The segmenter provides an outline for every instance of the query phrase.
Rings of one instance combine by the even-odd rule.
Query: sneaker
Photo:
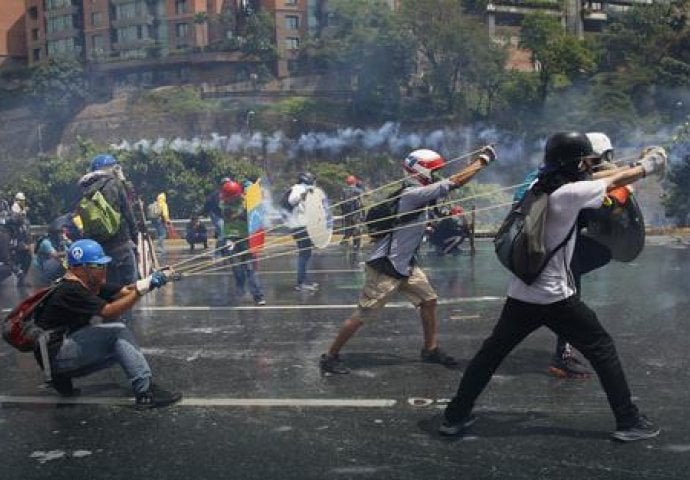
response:
[[[639,415],[636,423],[631,426],[623,428],[619,428],[611,434],[613,439],[623,442],[629,442],[657,437],[660,433],[660,428],[643,415]]]
[[[549,372],[559,378],[568,378],[572,379],[579,378],[588,378],[593,374],[578,358],[573,355],[557,355],[552,358],[549,368]]]
[[[67,397],[73,397],[79,395],[81,392],[81,390],[73,387],[72,378],[65,375],[53,374],[50,384],[60,395]]]
[[[447,354],[438,347],[431,350],[421,349],[421,360],[427,363],[431,363],[440,364],[446,366],[457,366],[458,362],[451,356]]]
[[[338,354],[333,355],[329,354],[322,354],[320,360],[319,364],[322,371],[325,372],[335,374],[349,374],[350,370],[344,363]]]
[[[295,290],[300,291],[316,291],[320,288],[318,283],[301,283],[303,284],[298,284],[295,288]]]
[[[437,431],[442,435],[447,436],[455,436],[461,433],[475,423],[477,419],[476,415],[471,414],[465,417],[464,417],[457,421],[452,422],[446,419],[443,422]]]
[[[257,298],[259,299],[255,299],[255,304],[258,306],[262,306],[266,305],[266,303],[265,299],[261,298]]]
[[[181,400],[182,396],[181,392],[169,391],[163,389],[152,383],[150,384],[149,390],[136,396],[135,403],[135,407],[138,409],[147,409],[165,407],[173,404]]]

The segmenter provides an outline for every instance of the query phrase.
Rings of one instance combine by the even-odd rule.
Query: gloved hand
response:
[[[491,145],[487,145],[481,149],[477,157],[483,164],[485,166],[494,161],[495,161],[497,157],[495,149]]]
[[[665,171],[667,162],[667,155],[665,150],[663,147],[655,146],[653,147],[649,147],[644,150],[642,158],[636,164],[644,169],[645,176],[655,174],[662,178]]]
[[[152,274],[145,278],[137,281],[135,284],[136,292],[141,296],[153,290],[161,287],[167,283],[168,279],[166,275],[162,272],[158,271],[154,271]]]

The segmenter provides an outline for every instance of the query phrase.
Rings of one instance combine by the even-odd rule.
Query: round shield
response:
[[[623,206],[616,204],[610,207],[603,207],[595,211],[588,220],[587,226],[583,234],[609,248],[613,259],[623,262],[631,262],[639,255],[645,245],[645,228],[643,216],[635,196],[631,194]]]
[[[314,188],[308,192],[304,202],[305,210],[306,230],[314,246],[320,249],[326,248],[329,245],[333,228],[333,221],[328,200],[324,192],[319,188]]]

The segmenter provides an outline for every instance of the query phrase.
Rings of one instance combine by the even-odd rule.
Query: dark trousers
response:
[[[490,336],[486,340],[465,371],[456,394],[447,407],[445,413],[446,419],[452,422],[469,415],[477,398],[481,393],[505,357],[531,333],[542,325],[546,326],[578,349],[591,364],[599,378],[617,422],[618,428],[633,425],[638,419],[638,408],[632,403],[629,388],[612,339],[599,322],[595,313],[575,295],[566,300],[546,305],[531,304],[510,298],[505,303],[500,317]]]

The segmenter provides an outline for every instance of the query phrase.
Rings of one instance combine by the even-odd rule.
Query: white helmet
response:
[[[26,198],[23,192],[17,192],[15,196],[15,200],[19,201],[23,201],[27,199]]]
[[[410,177],[414,179],[423,185],[427,185],[433,183],[432,172],[445,166],[446,162],[440,154],[434,151],[426,149],[419,149],[410,153],[403,161],[403,167]]]
[[[598,132],[590,132],[585,134],[589,140],[591,144],[593,149],[593,153],[598,156],[602,159],[607,161],[611,161],[613,157],[613,147],[610,138],[606,134]]]

